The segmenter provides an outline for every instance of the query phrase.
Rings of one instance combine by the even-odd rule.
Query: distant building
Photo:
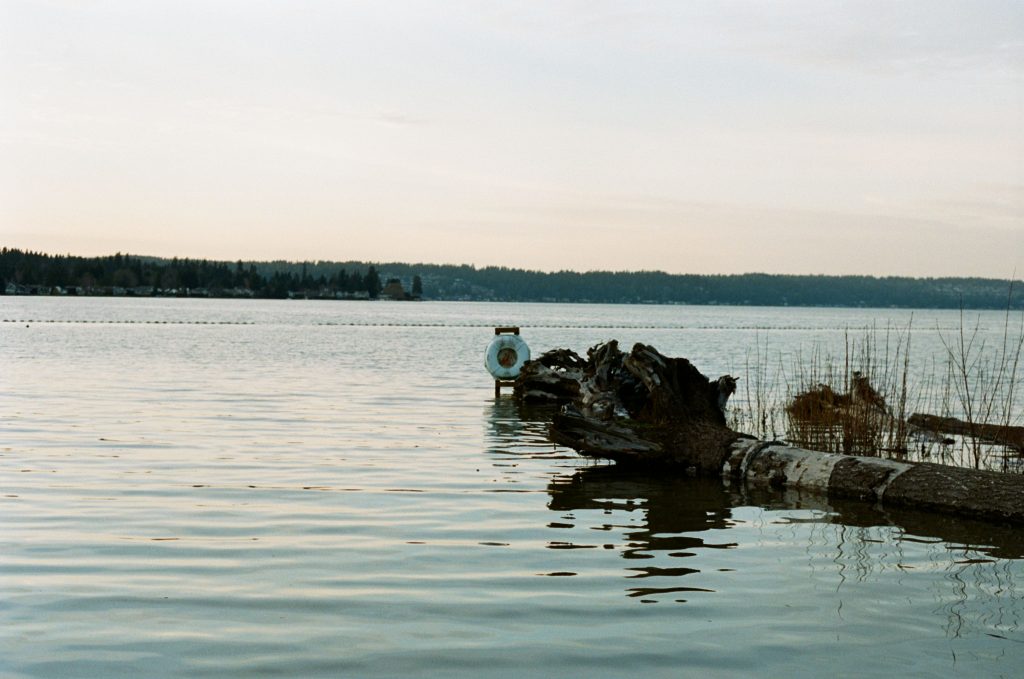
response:
[[[390,278],[386,283],[381,294],[383,298],[392,300],[401,301],[409,299],[411,298],[405,291],[400,280],[396,278]]]

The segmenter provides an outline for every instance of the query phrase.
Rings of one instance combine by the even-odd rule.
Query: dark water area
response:
[[[551,305],[295,303],[212,300],[0,299],[0,677],[313,677],[712,676],[1020,676],[1024,668],[1024,539],[1007,527],[791,492],[772,492],[588,461],[546,440],[548,412],[496,398],[481,360],[494,325],[518,324],[535,352],[562,345],[579,350],[605,338],[648,342],[671,354],[686,355],[709,374],[736,373],[763,334],[794,351],[809,341],[842,342],[844,329],[884,322],[884,312]]]

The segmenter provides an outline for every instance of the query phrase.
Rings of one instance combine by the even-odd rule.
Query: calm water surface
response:
[[[535,352],[562,345],[582,351],[599,340],[643,341],[693,360],[706,374],[741,373],[746,354],[766,340],[795,349],[808,342],[842,343],[845,329],[910,320],[903,311],[558,305],[420,304],[26,298],[0,298],[0,674],[7,677],[738,676],[1020,676],[1024,671],[1024,541],[1017,532],[984,524],[835,503],[813,496],[756,493],[710,481],[621,472],[545,442],[545,411],[520,410],[508,397],[496,400],[481,359],[494,325],[519,324]],[[920,327],[953,327],[959,319],[948,312],[915,312]],[[982,318],[987,327],[1001,323],[996,313]]]

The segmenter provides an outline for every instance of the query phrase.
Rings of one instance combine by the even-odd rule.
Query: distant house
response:
[[[396,278],[390,278],[386,283],[382,291],[381,296],[386,299],[401,301],[407,300],[411,298],[409,294],[404,289],[400,280]]]
[[[338,299],[357,300],[370,300],[369,291],[361,290],[363,291],[349,292],[339,292],[335,294]]]

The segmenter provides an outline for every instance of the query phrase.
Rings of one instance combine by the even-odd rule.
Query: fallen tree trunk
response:
[[[915,413],[908,419],[908,423],[923,430],[937,434],[949,434],[972,437],[999,445],[1010,447],[1020,453],[1024,453],[1024,427],[1014,426],[973,423],[950,417],[941,417],[933,415]]]
[[[553,357],[544,368],[559,373],[560,395],[551,394],[551,401],[568,401],[567,393],[577,393],[553,420],[548,434],[554,442],[576,449],[581,455],[610,459],[622,464],[669,467],[690,473],[779,488],[798,488],[890,505],[915,507],[1024,525],[1024,476],[958,468],[926,463],[906,463],[870,457],[834,454],[792,447],[780,442],[759,441],[727,427],[723,409],[737,382],[728,375],[711,382],[684,358],[667,358],[648,345],[638,344],[626,355],[614,341],[591,348],[585,361],[574,354],[561,356],[572,364],[564,370]],[[516,394],[537,399],[540,389],[527,363],[522,390],[517,379]],[[577,390],[564,388],[569,375],[578,382]]]
[[[758,485],[812,489],[832,495],[906,507],[935,510],[958,515],[1024,524],[1024,476],[961,468],[929,463],[908,463],[878,458],[824,453],[791,447],[773,442],[739,441],[734,443],[722,468],[722,476]]]

